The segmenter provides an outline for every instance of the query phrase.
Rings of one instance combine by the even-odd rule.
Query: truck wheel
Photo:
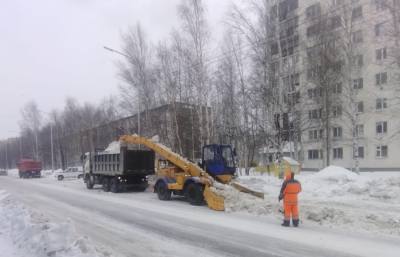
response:
[[[60,175],[56,178],[60,181],[64,179],[63,175]]]
[[[103,177],[102,183],[103,191],[105,192],[109,192],[110,190],[110,179],[105,177],[104,179]]]
[[[110,190],[111,192],[116,193],[120,192],[120,187],[119,180],[117,178],[113,178],[112,180],[111,178],[110,186]]]
[[[86,179],[86,181],[85,181],[87,189],[93,189],[94,185],[94,178],[91,176],[87,176]]]
[[[192,183],[186,186],[185,195],[190,204],[195,205],[202,205],[204,204],[203,189],[203,185],[194,183]]]
[[[163,181],[159,181],[156,185],[156,190],[159,200],[165,200],[163,201],[170,200],[171,198],[171,190],[169,190],[165,182]]]

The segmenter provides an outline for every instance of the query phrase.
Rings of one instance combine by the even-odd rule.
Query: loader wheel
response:
[[[87,189],[93,189],[94,185],[94,181],[93,177],[89,175],[90,176],[87,176],[85,181]]]
[[[102,183],[102,187],[104,192],[109,192],[110,190],[110,179],[106,178],[103,178]]]
[[[194,183],[192,183],[187,186],[185,191],[185,195],[190,204],[195,205],[202,205],[204,204],[203,189],[203,185]]]
[[[110,187],[110,191],[114,193],[116,193],[120,192],[120,186],[119,182],[117,178],[113,178],[112,180],[111,178]]]
[[[171,198],[171,190],[169,190],[165,182],[161,181],[159,182],[158,182],[156,186],[156,190],[159,200],[164,200],[164,201],[172,199]]]

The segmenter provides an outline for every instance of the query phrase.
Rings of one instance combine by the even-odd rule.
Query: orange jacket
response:
[[[281,188],[279,199],[280,200],[284,199],[284,204],[295,205],[297,204],[298,199],[297,195],[301,192],[301,183],[294,179],[290,179],[284,181]]]

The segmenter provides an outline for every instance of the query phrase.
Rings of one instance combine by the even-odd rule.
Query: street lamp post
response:
[[[140,91],[141,90],[137,89],[137,96],[138,100],[137,106],[138,104],[137,118],[137,122],[138,126],[137,133],[139,136],[141,133],[141,125],[140,108]],[[122,52],[106,46],[104,46],[104,49],[111,52],[122,56],[128,59],[132,59],[132,57]],[[140,148],[140,145],[139,146]]]

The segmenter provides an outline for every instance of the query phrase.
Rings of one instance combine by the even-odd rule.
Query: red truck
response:
[[[21,178],[40,177],[41,177],[42,164],[40,161],[36,161],[31,159],[21,159],[17,164],[17,165],[19,172],[19,177]]]

